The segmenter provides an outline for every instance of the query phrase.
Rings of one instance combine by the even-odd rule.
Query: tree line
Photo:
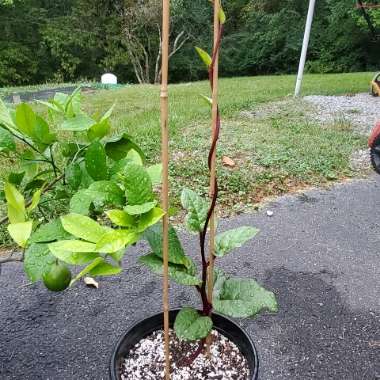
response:
[[[115,72],[121,82],[155,83],[160,79],[161,38],[160,34],[161,0],[30,0],[0,0],[0,86],[32,84],[55,81],[99,80],[100,75],[107,71]],[[308,1],[302,0],[225,0],[222,5],[228,15],[220,67],[221,75],[230,76],[296,72],[302,41]],[[380,40],[374,38],[354,0],[317,0],[306,71],[317,73],[375,70],[380,68]],[[194,45],[209,50],[210,30],[206,21],[212,16],[208,0],[171,0],[171,50],[170,81],[184,81],[204,79],[204,73],[194,52]],[[380,30],[380,10],[374,9],[367,12],[376,30]]]

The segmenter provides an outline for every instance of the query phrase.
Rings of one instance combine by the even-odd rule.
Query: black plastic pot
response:
[[[110,380],[121,380],[120,373],[121,363],[132,347],[145,337],[157,330],[163,329],[163,313],[159,313],[138,322],[131,327],[119,340],[112,354],[110,365]],[[250,379],[257,380],[258,376],[259,362],[256,349],[250,337],[233,321],[219,314],[213,314],[212,317],[214,324],[214,328],[219,332],[228,338],[237,345],[241,352],[247,359],[251,375]],[[170,323],[172,328],[174,321],[179,309],[170,310]]]

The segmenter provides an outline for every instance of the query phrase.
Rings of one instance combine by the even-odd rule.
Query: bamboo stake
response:
[[[209,254],[208,259],[209,263],[208,270],[208,299],[211,305],[212,303],[212,299],[214,280],[214,267],[215,235],[215,212],[213,212],[210,219],[209,248]],[[216,53],[213,70],[212,106],[212,142],[216,136],[217,130],[218,102],[218,87],[219,65],[219,54],[217,51]],[[220,0],[214,0],[214,43],[213,52],[217,49],[220,24],[219,20],[220,4]],[[211,159],[210,182],[210,195],[211,199],[215,193],[216,163],[216,150],[215,148]],[[211,343],[209,337],[207,340],[207,354],[209,354]]]
[[[162,48],[161,91],[160,95],[161,115],[162,153],[162,164],[163,168],[162,175],[162,206],[165,213],[163,220],[163,303],[164,319],[165,361],[165,379],[170,380],[170,350],[169,327],[169,286],[168,269],[169,243],[168,239],[169,223],[169,176],[168,172],[169,156],[169,152],[168,110],[168,72],[169,50],[170,5],[170,0],[163,0],[163,5],[162,10],[163,14],[162,23]]]

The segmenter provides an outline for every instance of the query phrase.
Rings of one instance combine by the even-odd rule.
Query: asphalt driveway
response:
[[[248,224],[261,229],[259,236],[239,251],[222,260],[220,264],[227,272],[244,276],[254,276],[277,294],[280,307],[278,315],[264,315],[254,320],[241,321],[241,325],[249,332],[256,343],[261,361],[260,380],[330,379],[337,380],[380,380],[380,176],[365,180],[339,185],[328,191],[313,191],[281,198],[255,214],[242,216],[220,222],[220,228],[225,229]],[[20,264],[10,264],[3,266],[0,278],[0,379],[65,380],[96,380],[107,379],[110,353],[118,337],[133,321],[160,310],[161,284],[159,279],[137,264],[136,259],[147,248],[142,244],[130,251],[125,261],[125,270],[121,276],[103,279],[98,290],[79,284],[65,293],[56,294],[46,291],[41,284],[28,285]],[[192,289],[174,286],[171,290],[172,305],[196,304],[197,298]],[[184,246],[192,253],[197,252],[196,237],[183,235]],[[268,208],[275,213],[271,218],[266,215]]]

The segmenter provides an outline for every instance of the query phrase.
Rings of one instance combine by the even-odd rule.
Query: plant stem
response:
[[[20,136],[9,129],[7,129],[13,136],[21,141],[27,145],[33,150],[42,156],[47,159],[39,150],[35,147],[26,139],[21,136]]]
[[[210,183],[210,196],[212,199],[212,203],[209,212],[210,233],[209,244],[208,266],[207,277],[207,296],[209,304],[212,305],[213,290],[214,284],[214,274],[215,230],[215,208],[218,191],[216,172],[216,145],[218,140],[220,127],[220,120],[218,104],[218,87],[219,65],[219,51],[222,33],[219,17],[220,11],[220,0],[214,0],[214,31],[213,52],[209,75],[212,92],[212,132],[211,147],[209,155]],[[210,349],[211,345],[210,336],[208,336],[206,340],[206,345],[207,355],[210,356]]]
[[[52,147],[52,145],[50,145],[49,148],[50,153],[51,163],[54,173],[54,174],[57,179],[57,167],[55,163]]]
[[[34,151],[44,158],[43,160],[35,160],[33,161],[38,161],[50,163],[52,166],[56,177],[57,177],[57,173],[58,169],[60,171],[55,164],[54,159],[52,152],[51,145],[48,147],[50,148],[51,160],[42,153],[32,144],[26,139],[23,137],[15,133],[11,130],[7,129],[12,135],[13,136],[24,143],[28,146]]]
[[[199,355],[201,354],[204,347],[205,341],[205,339],[204,338],[199,341],[199,343],[198,347],[188,358],[184,359],[182,365],[185,366],[190,366]]]

